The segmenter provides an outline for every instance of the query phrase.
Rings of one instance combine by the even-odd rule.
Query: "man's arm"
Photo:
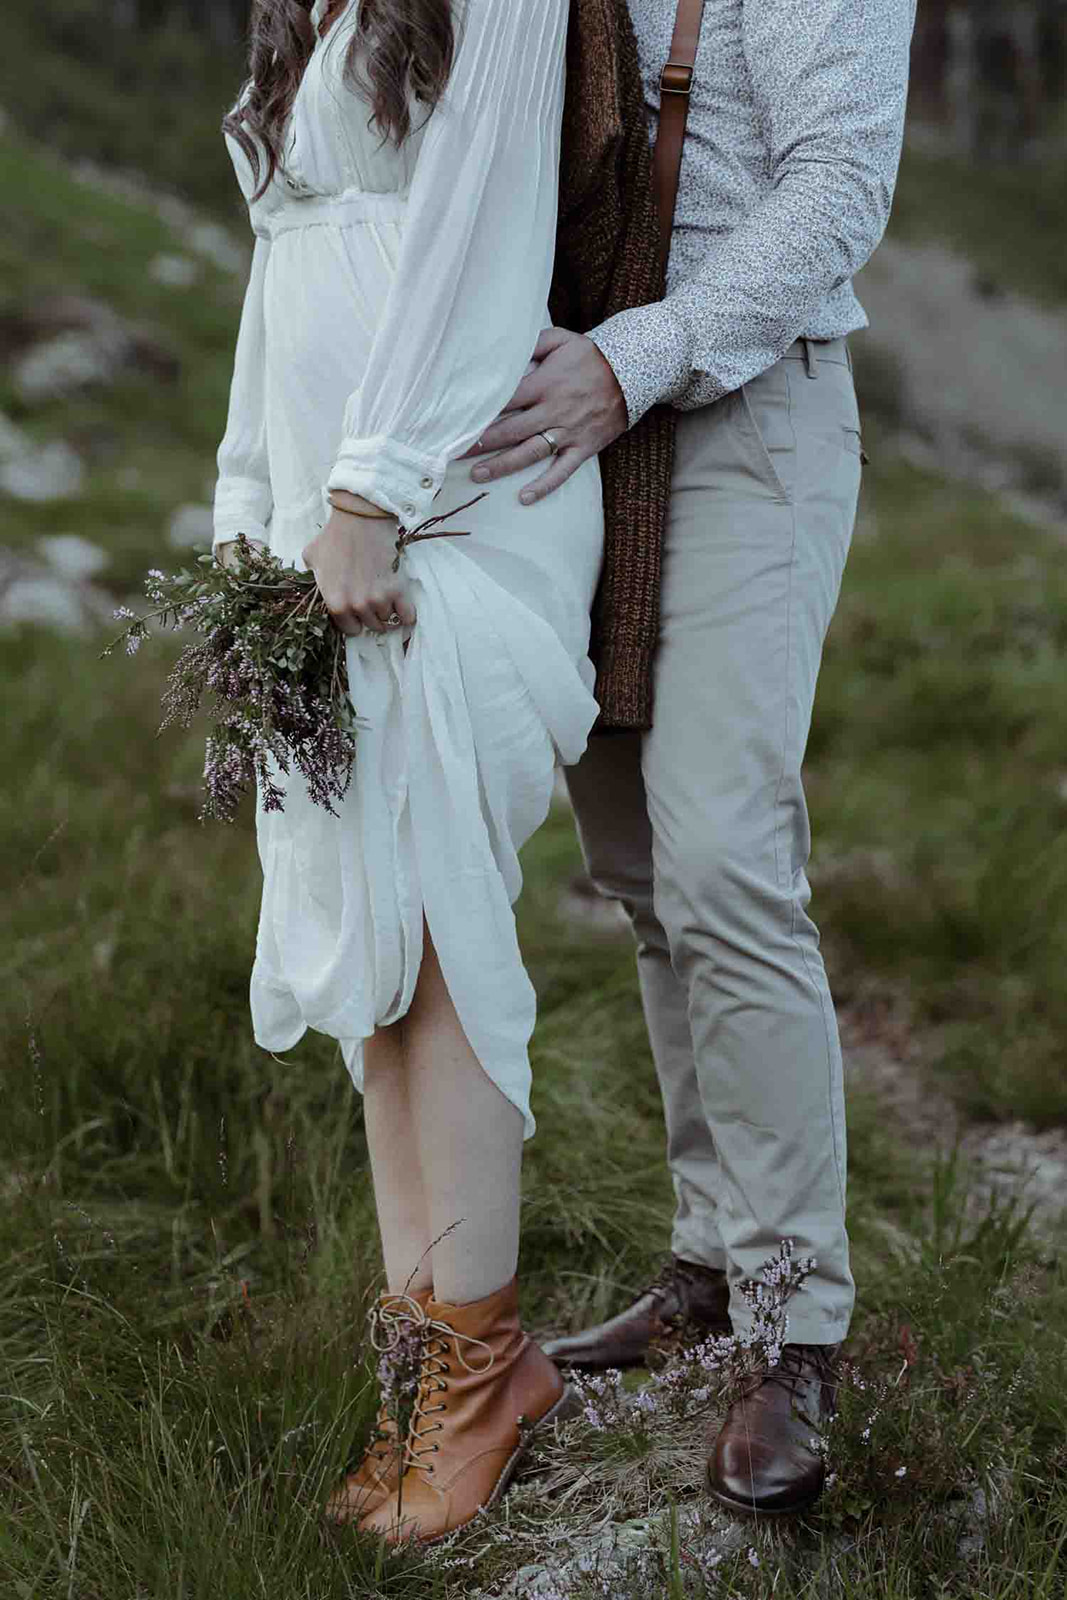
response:
[[[745,0],[743,22],[746,59],[769,156],[771,182],[761,202],[731,231],[711,240],[699,271],[660,302],[619,313],[583,338],[554,331],[555,344],[520,388],[503,418],[482,436],[483,450],[518,445],[485,465],[493,478],[527,465],[545,452],[533,436],[538,428],[553,428],[564,448],[534,486],[538,498],[555,488],[585,458],[604,447],[605,398],[614,388],[626,404],[617,432],[635,423],[655,402],[671,400],[687,409],[711,402],[769,367],[788,348],[827,293],[852,277],[872,254],[886,228],[900,155],[915,0]]]

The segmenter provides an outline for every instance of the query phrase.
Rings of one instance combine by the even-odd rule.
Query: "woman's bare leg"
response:
[[[405,1021],[377,1030],[364,1046],[364,1115],[388,1290],[395,1293],[432,1287],[432,1264],[428,1246],[432,1240],[410,1096],[411,1086],[405,1060],[403,1032]]]
[[[509,1282],[517,1270],[523,1121],[521,1113],[492,1082],[471,1049],[455,1011],[427,928],[424,957],[411,1009],[404,1018],[403,1047],[412,1116],[433,1247],[432,1268],[435,1299],[460,1305],[483,1297]]]

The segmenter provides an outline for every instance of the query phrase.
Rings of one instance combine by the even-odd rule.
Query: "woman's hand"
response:
[[[379,633],[387,631],[388,619],[394,612],[405,625],[415,624],[416,616],[404,575],[393,571],[399,522],[393,517],[368,517],[334,509],[323,529],[302,549],[301,560],[313,572],[331,617],[344,634],[357,634],[362,626]]]
[[[237,539],[227,541],[219,545],[216,550],[216,561],[226,569],[231,569],[236,566],[239,552],[239,545]],[[255,550],[261,551],[267,548],[266,544],[262,541],[248,538],[247,543]]]

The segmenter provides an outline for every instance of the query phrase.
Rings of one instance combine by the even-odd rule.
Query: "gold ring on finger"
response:
[[[539,435],[544,438],[549,447],[550,454],[555,455],[560,448],[557,438],[552,430],[538,430]]]

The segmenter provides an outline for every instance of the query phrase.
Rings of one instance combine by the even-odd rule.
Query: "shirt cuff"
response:
[[[685,390],[692,377],[691,341],[687,330],[663,300],[618,312],[587,334],[610,364],[623,392],[627,407],[628,426],[633,427],[654,404],[673,400]]]
[[[234,539],[242,531],[250,538],[268,542],[267,525],[272,515],[273,501],[270,487],[258,479],[229,476],[218,479],[216,486],[213,509],[213,551],[221,544]]]
[[[448,465],[447,458],[422,454],[383,436],[368,439],[348,437],[343,440],[325,487],[329,490],[342,489],[361,496],[395,515],[404,526],[411,528],[429,515],[434,498],[444,481]]]

